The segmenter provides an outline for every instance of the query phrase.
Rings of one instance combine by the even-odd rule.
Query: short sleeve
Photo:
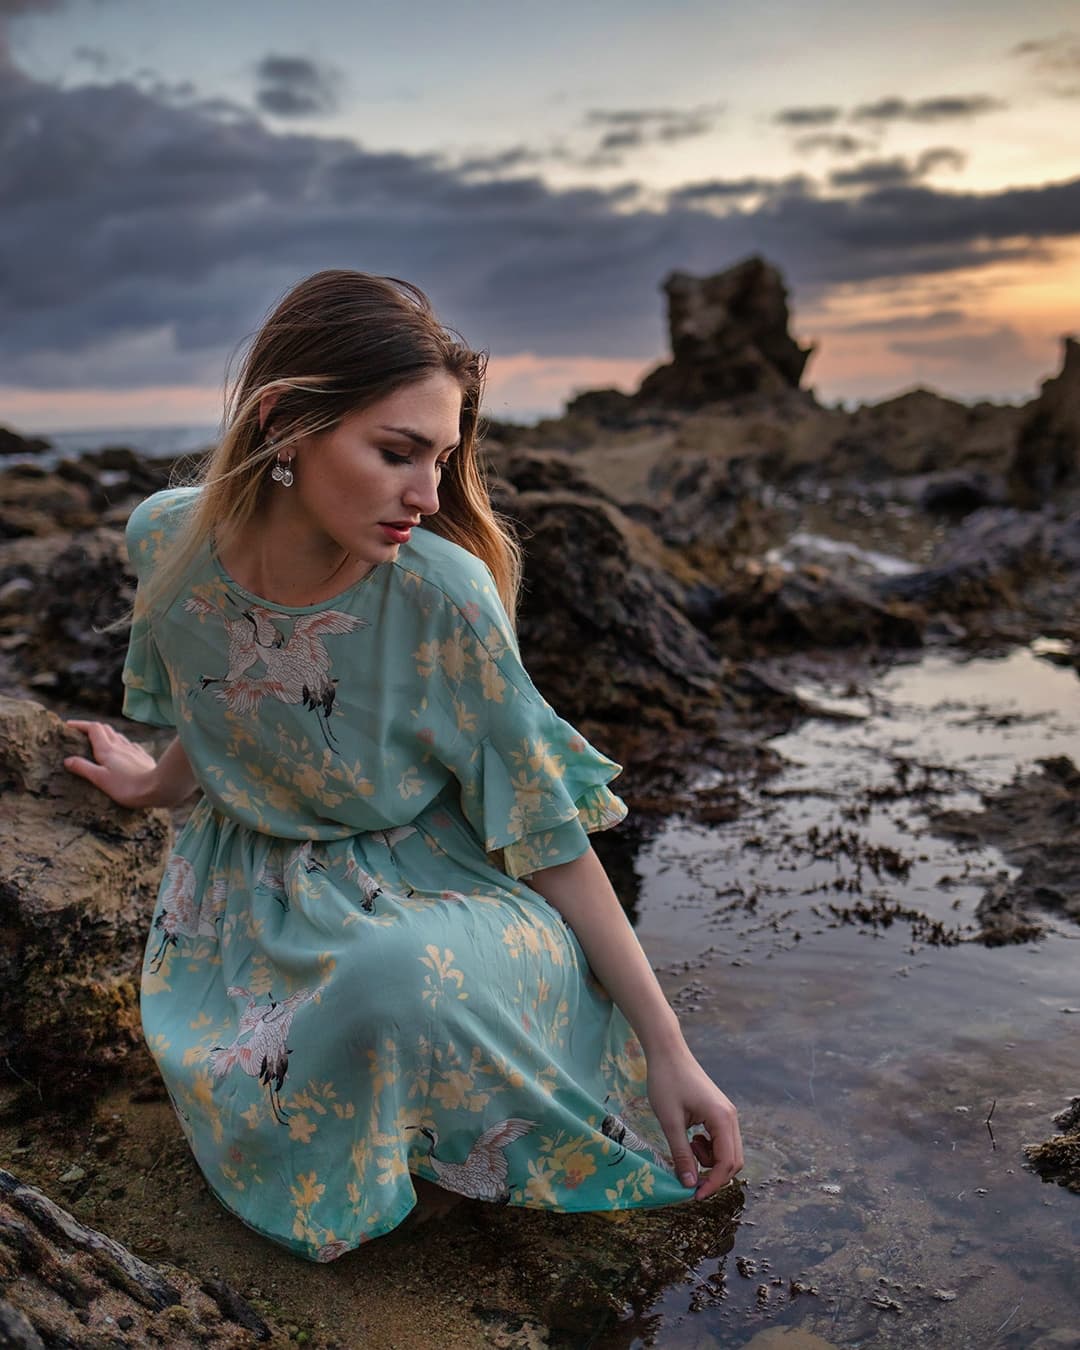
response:
[[[168,671],[157,645],[144,599],[144,577],[148,564],[145,529],[147,503],[143,503],[132,515],[127,525],[126,538],[129,559],[138,579],[127,653],[122,673],[123,693],[123,714],[134,720],[160,726],[175,726],[171,682]]]
[[[459,780],[463,813],[489,853],[502,851],[504,869],[514,878],[579,857],[588,848],[588,833],[614,826],[628,814],[624,802],[606,785],[621,772],[621,766],[601,754],[544,700],[522,665],[515,640],[491,575],[478,561],[467,576],[467,598],[454,596],[442,613],[440,637],[421,645],[417,668],[429,684],[428,708],[438,712],[433,749]]]

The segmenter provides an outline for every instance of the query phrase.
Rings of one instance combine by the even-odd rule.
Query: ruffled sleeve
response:
[[[417,669],[429,684],[428,710],[434,712],[433,749],[459,780],[463,813],[489,853],[502,852],[503,867],[514,878],[579,857],[588,847],[588,833],[614,826],[627,815],[626,804],[606,785],[622,771],[620,766],[597,751],[543,699],[526,672],[493,579],[484,564],[474,560],[466,576],[467,598],[446,596],[440,636],[420,646]]]
[[[124,715],[134,720],[160,726],[175,727],[171,679],[154,636],[151,619],[144,602],[144,581],[152,561],[156,532],[148,529],[155,516],[155,499],[151,498],[132,513],[126,529],[126,541],[129,559],[138,579],[128,648],[122,674]]]

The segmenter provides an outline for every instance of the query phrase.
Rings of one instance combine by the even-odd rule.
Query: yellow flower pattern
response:
[[[312,1261],[329,1261],[397,1226],[415,1202],[414,1174],[467,1188],[469,1176],[487,1176],[488,1195],[545,1208],[618,1210],[685,1200],[687,1193],[662,1164],[663,1140],[646,1101],[644,1056],[625,1020],[595,980],[571,931],[526,881],[532,871],[580,856],[591,832],[619,823],[626,809],[607,785],[619,770],[555,713],[531,684],[487,568],[457,546],[421,528],[391,561],[326,606],[276,607],[241,589],[205,549],[164,612],[149,613],[139,584],[124,675],[125,711],[136,719],[175,729],[203,792],[176,844],[171,886],[164,883],[151,924],[142,987],[143,1026],[189,1144],[217,1196],[250,1226]],[[151,497],[128,522],[128,553],[141,584],[160,562],[185,521],[195,490],[181,489]],[[616,1111],[632,1124],[645,1153],[618,1143],[603,1126]]]

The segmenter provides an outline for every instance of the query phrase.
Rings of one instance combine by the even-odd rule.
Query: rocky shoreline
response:
[[[882,665],[928,646],[982,653],[1041,638],[1054,661],[1080,670],[1080,344],[1066,338],[1062,370],[1029,405],[964,405],[921,389],[853,412],[822,407],[800,383],[808,354],[790,338],[783,280],[766,262],[753,258],[713,278],[672,277],[667,284],[673,357],[630,395],[604,389],[576,397],[562,416],[528,428],[492,423],[484,444],[496,503],[522,532],[528,560],[519,627],[525,661],[546,698],[627,769],[622,782],[641,831],[677,812],[697,821],[726,820],[778,767],[768,739],[812,716],[833,715],[775,669],[776,656],[812,653],[842,663],[845,652]],[[0,1039],[7,1071],[0,1122],[10,1180],[0,1179],[0,1263],[35,1275],[0,1307],[5,1344],[149,1345],[286,1343],[351,1344],[347,1335],[296,1326],[281,1300],[231,1294],[210,1269],[171,1283],[176,1298],[153,1309],[120,1276],[102,1275],[102,1247],[44,1211],[19,1182],[48,1185],[57,1151],[40,1140],[65,1140],[76,1177],[56,1199],[71,1204],[76,1226],[116,1215],[97,1170],[115,1187],[133,1116],[150,1111],[155,1138],[169,1140],[168,1112],[138,1041],[135,974],[171,824],[162,813],[119,812],[61,770],[66,733],[55,714],[118,717],[125,634],[108,626],[130,605],[133,589],[121,535],[133,504],[192,468],[117,448],[44,467],[47,444],[0,435],[0,542],[0,695],[0,884],[5,934]],[[499,1274],[453,1324],[448,1344],[560,1345],[589,1312],[614,1317],[723,1245],[739,1207],[735,1196],[705,1220],[654,1213],[621,1226],[590,1216],[457,1214],[425,1238],[388,1242],[372,1277],[387,1310],[404,1261],[433,1281],[458,1242],[493,1252],[509,1243],[546,1292],[539,1300]],[[961,843],[992,840],[1020,870],[1014,881],[990,885],[977,913],[984,943],[1027,942],[1051,923],[1077,924],[1079,771],[1062,756],[985,799],[982,812],[940,813],[934,827]],[[133,1145],[125,1162],[146,1189],[156,1164]],[[1064,1182],[1080,1186],[1074,1133],[1066,1136]],[[262,1246],[238,1268],[289,1269]],[[590,1249],[594,1265],[567,1277],[563,1254]],[[154,1261],[149,1235],[129,1220],[126,1241]],[[615,841],[605,842],[613,875],[633,870]],[[881,918],[852,902],[848,920],[872,925]],[[177,1153],[168,1155],[196,1192],[201,1184]],[[375,1330],[363,1344],[395,1343]]]

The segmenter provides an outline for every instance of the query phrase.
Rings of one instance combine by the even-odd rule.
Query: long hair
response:
[[[349,414],[435,372],[449,372],[461,385],[460,445],[442,474],[439,512],[425,521],[425,527],[470,551],[489,567],[504,606],[513,622],[521,576],[521,551],[514,535],[492,506],[476,443],[486,359],[439,322],[422,290],[402,280],[346,270],[325,270],[299,283],[284,296],[252,340],[233,385],[226,393],[225,431],[195,480],[201,489],[178,537],[147,584],[143,603],[150,611],[166,607],[174,597],[193,561],[216,534],[241,530],[255,514],[261,494],[268,490],[268,468],[279,451],[298,439],[330,431]],[[271,446],[260,421],[260,404],[272,394],[275,440]]]

